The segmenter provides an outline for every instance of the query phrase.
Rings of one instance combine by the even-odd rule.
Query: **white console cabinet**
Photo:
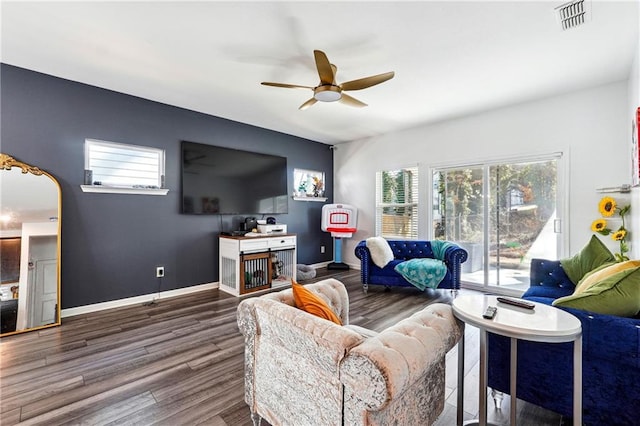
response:
[[[220,290],[237,296],[241,296],[253,292],[291,285],[291,279],[296,279],[296,248],[297,240],[295,234],[283,234],[276,236],[270,235],[254,237],[234,236],[219,236],[219,286]]]

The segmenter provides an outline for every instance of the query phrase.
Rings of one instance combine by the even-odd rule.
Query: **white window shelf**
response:
[[[143,195],[156,195],[161,196],[166,195],[170,190],[166,188],[155,189],[149,188],[128,188],[107,186],[97,185],[80,185],[83,192],[94,193],[128,194]]]
[[[302,201],[321,202],[326,202],[328,198],[324,197],[301,197],[293,196],[293,199],[297,201]]]

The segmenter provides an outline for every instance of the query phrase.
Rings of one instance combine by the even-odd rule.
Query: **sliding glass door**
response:
[[[454,241],[467,250],[469,257],[462,267],[462,281],[470,286],[494,287],[522,291],[528,287],[530,259],[535,257],[556,259],[560,242],[558,208],[556,201],[558,194],[558,155],[550,158],[434,169],[432,177],[433,189],[433,234],[435,238]]]
[[[484,281],[483,273],[485,237],[484,229],[486,221],[484,199],[485,190],[484,185],[485,180],[483,167],[469,167],[463,168],[442,169],[435,172],[433,177],[434,211],[433,231],[436,239],[442,239],[455,242],[467,250],[469,256],[467,260],[462,266],[463,277],[474,278],[479,284]]]

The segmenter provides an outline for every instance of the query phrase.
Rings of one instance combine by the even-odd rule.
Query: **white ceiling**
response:
[[[592,19],[585,26],[562,32],[553,9],[565,1],[552,2],[532,1],[315,2],[12,2],[2,1],[1,60],[5,63],[330,144],[365,138],[397,130],[590,87],[628,79],[634,55],[638,48],[638,1],[590,1]],[[261,86],[261,80],[316,86],[319,80],[313,59],[313,49],[323,50],[338,68],[337,81],[342,82],[394,70],[396,78],[377,86],[348,94],[370,105],[359,110],[339,103],[319,103],[302,112],[296,108],[312,96],[312,91]]]

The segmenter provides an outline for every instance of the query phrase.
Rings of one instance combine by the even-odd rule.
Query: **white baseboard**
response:
[[[183,295],[201,291],[215,289],[219,288],[219,282],[214,282],[172,290],[165,291],[160,293],[155,293],[116,300],[66,309],[61,309],[61,318],[65,318],[104,310],[149,302],[155,300]],[[316,269],[326,267],[331,262],[324,262],[308,265]],[[360,270],[360,264],[347,264],[353,269]]]
[[[215,289],[219,288],[219,282],[209,283],[172,290],[166,291],[111,301],[71,308],[61,310],[61,318],[63,318],[110,309],[149,302],[156,300],[188,294],[201,291]]]

